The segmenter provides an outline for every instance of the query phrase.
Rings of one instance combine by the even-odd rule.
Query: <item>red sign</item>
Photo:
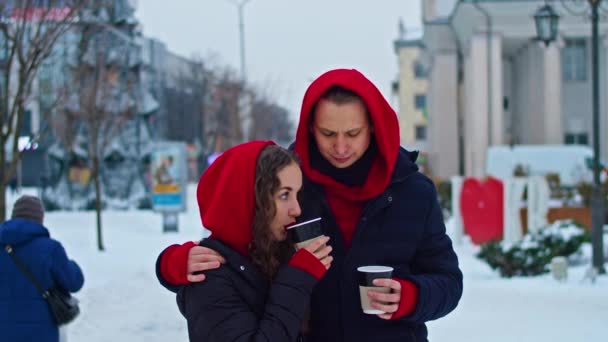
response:
[[[71,11],[71,7],[55,8],[36,7],[32,7],[27,9],[19,8],[14,9],[11,18],[14,20],[21,20],[25,19],[27,21],[41,20],[48,21],[60,21],[64,20],[69,17]]]
[[[464,228],[474,244],[478,245],[493,240],[501,240],[503,236],[503,202],[504,204],[503,195],[504,191],[502,182],[498,179],[490,177],[483,181],[473,178],[469,178],[465,179],[460,197],[461,211]]]

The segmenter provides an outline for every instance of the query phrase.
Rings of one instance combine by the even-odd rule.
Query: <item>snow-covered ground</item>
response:
[[[161,215],[146,211],[108,211],[103,214],[105,252],[97,252],[94,212],[49,212],[44,220],[52,236],[63,243],[69,256],[80,264],[85,274],[85,286],[77,295],[81,302],[81,316],[67,328],[68,342],[143,341],[188,341],[186,325],[175,304],[175,296],[160,286],[155,277],[155,262],[157,254],[167,245],[200,238],[206,233],[201,229],[194,195],[195,187],[190,185],[188,212],[180,215],[180,231],[176,233],[162,233]],[[586,245],[583,265],[570,267],[568,281],[560,284],[548,275],[530,278],[503,279],[474,257],[477,247],[465,242],[457,250],[465,277],[463,297],[457,309],[448,316],[428,324],[430,341],[473,342],[479,341],[506,342],[516,341],[553,342],[593,342],[608,341],[608,276],[602,276],[593,284],[581,281],[589,262],[590,249]],[[9,214],[15,197],[8,195]]]

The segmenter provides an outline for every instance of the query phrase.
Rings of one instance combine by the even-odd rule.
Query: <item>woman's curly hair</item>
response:
[[[273,278],[281,264],[287,262],[294,252],[294,244],[288,239],[281,241],[276,241],[270,229],[270,225],[276,213],[276,206],[273,198],[275,193],[281,185],[277,174],[290,164],[295,163],[299,165],[299,161],[293,152],[276,145],[269,145],[263,149],[258,157],[256,165],[254,194],[255,198],[254,217],[252,229],[253,239],[249,247],[249,253],[253,262],[269,280]]]

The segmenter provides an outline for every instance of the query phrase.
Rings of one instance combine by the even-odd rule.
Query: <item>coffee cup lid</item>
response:
[[[292,225],[287,227],[288,230],[292,228],[293,228],[304,225],[309,224],[318,221],[322,220],[321,219],[321,217],[320,217],[313,219],[303,222]]]
[[[371,266],[362,266],[357,268],[358,271],[363,272],[372,273],[391,272],[393,271],[393,268],[389,266],[369,265]]]

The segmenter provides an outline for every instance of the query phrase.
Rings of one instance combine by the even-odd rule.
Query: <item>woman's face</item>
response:
[[[283,241],[286,237],[286,227],[294,223],[297,217],[302,213],[297,199],[297,195],[302,186],[302,174],[298,165],[294,162],[288,165],[278,172],[277,176],[280,182],[279,190],[272,194],[276,210],[275,216],[271,222],[270,228],[274,238],[278,241]]]

